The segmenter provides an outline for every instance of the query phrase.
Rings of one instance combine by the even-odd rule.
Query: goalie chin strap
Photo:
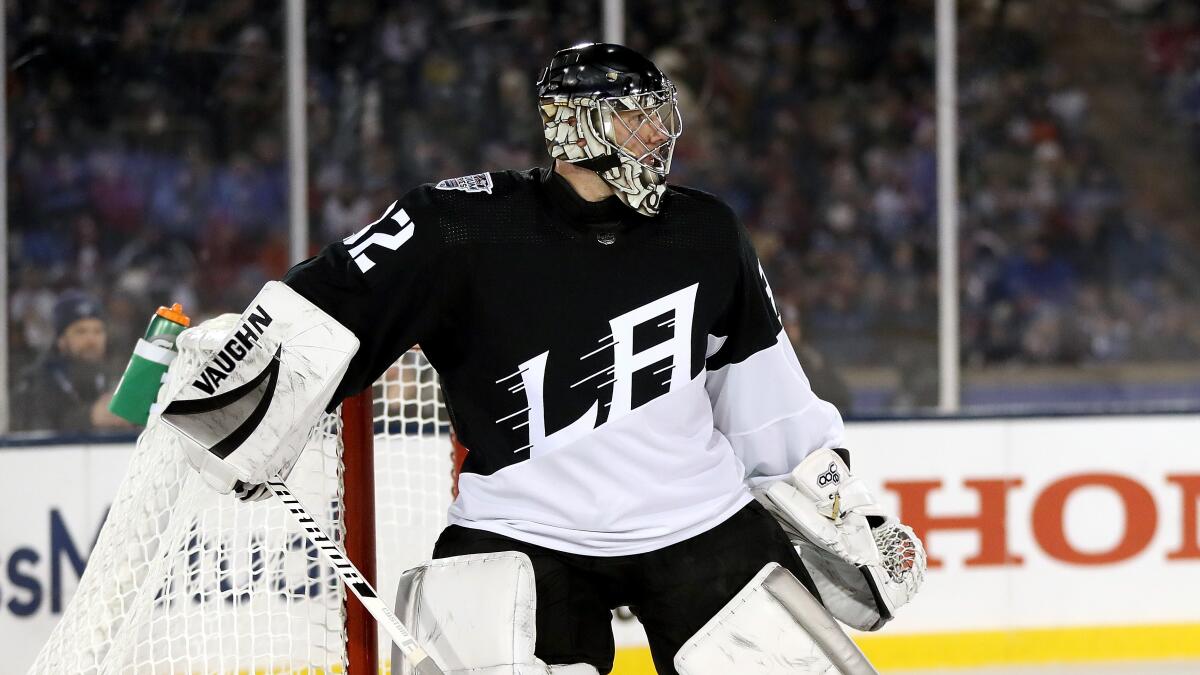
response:
[[[569,163],[592,171],[601,174],[621,165],[621,158],[615,153],[611,153],[592,158],[575,161]]]
[[[381,601],[372,585],[363,577],[356,567],[335,545],[285,484],[280,479],[266,482],[267,488],[281,501],[304,531],[305,535],[326,558],[340,578],[359,600],[363,606],[385,630],[409,662],[413,664],[414,672],[418,675],[445,675],[443,671],[414,639],[411,633],[385,603]]]

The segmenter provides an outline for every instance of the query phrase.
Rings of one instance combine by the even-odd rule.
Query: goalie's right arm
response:
[[[444,249],[432,207],[432,188],[421,186],[390,205],[379,219],[289,271],[282,283],[268,283],[243,314],[225,346],[197,371],[164,409],[162,420],[179,431],[189,460],[217,490],[251,499],[265,496],[259,484],[288,472],[322,410],[332,410],[346,397],[366,388],[410,346],[434,332],[445,315],[443,298],[451,285],[444,277]]]
[[[428,186],[418,187],[390,205],[378,219],[351,236],[326,246],[320,254],[293,267],[282,281],[350,330],[362,344],[348,368],[342,383],[334,390],[329,410],[342,400],[372,385],[400,356],[418,342],[426,347],[437,341],[435,336],[447,333],[448,319],[455,304],[450,299],[465,277],[449,264],[449,252],[443,241],[440,223],[444,216],[446,194]]]
[[[288,473],[359,345],[356,336],[326,313],[282,283],[270,282],[260,291],[225,340],[224,345],[187,378],[162,411],[161,421],[175,429],[188,461],[210,485],[222,493],[237,492],[242,499],[259,497],[253,490],[258,484]]]

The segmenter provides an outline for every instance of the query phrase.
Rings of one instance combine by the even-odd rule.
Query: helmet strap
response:
[[[621,165],[621,158],[615,153],[608,153],[597,157],[570,162],[574,165],[590,170],[599,174],[603,173]]]

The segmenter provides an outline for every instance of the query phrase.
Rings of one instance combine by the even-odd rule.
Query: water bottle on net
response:
[[[138,340],[133,353],[109,405],[109,411],[135,424],[145,425],[169,365],[178,353],[175,346],[176,339],[181,332],[190,325],[190,318],[184,313],[180,303],[174,303],[170,308],[159,307],[152,318],[143,337]]]

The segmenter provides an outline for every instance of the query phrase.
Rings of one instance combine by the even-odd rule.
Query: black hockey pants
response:
[[[512,550],[526,553],[533,563],[537,601],[535,655],[548,664],[589,663],[605,674],[612,670],[615,653],[610,610],[628,605],[645,628],[656,670],[661,675],[674,675],[673,658],[678,649],[746,585],[765,564],[774,560],[789,570],[817,595],[812,581],[783,531],[761,505],[754,501],[717,526],[690,539],[648,553],[614,557],[598,557],[564,553],[521,542],[489,532],[451,525],[441,533],[434,550],[434,558]]]

